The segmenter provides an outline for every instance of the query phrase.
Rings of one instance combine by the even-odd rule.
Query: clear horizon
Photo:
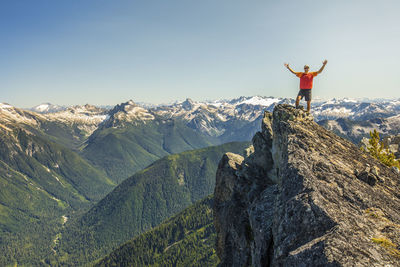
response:
[[[241,1],[172,1],[166,2],[106,1],[60,1],[40,0],[39,1],[3,1],[0,5],[0,101],[17,107],[28,108],[47,102],[65,106],[86,104],[113,105],[130,100],[154,104],[167,103],[188,98],[198,101],[209,99],[227,99],[255,95],[294,98],[298,90],[298,78],[284,68],[283,63],[287,61],[294,70],[301,71],[304,64],[310,65],[312,71],[319,69],[324,59],[329,60],[326,68],[314,81],[313,97],[323,99],[342,98],[399,99],[400,77],[397,70],[397,60],[400,56],[400,18],[397,13],[400,8],[399,1],[343,1],[328,2],[298,1],[275,2],[271,1],[254,1],[250,3]]]
[[[191,99],[195,102],[205,103],[203,102],[211,102],[220,100],[224,100],[228,101],[242,97],[265,97],[282,98],[286,98],[284,97],[264,96],[256,95],[251,96],[239,96],[230,98],[208,99],[201,99],[195,100],[190,98],[178,99],[168,102],[153,103],[140,101],[136,101],[133,99],[127,99],[121,102],[115,103],[98,104],[89,102],[85,103],[73,103],[64,105],[56,103],[44,102],[31,106],[16,106],[6,102],[0,102],[0,104],[7,104],[17,108],[25,109],[29,109],[33,108],[37,106],[48,104],[56,105],[62,107],[82,106],[87,104],[99,107],[113,107],[119,104],[125,103],[132,100],[135,103],[142,105],[152,105],[156,106],[171,105],[178,102],[182,102],[187,99]],[[369,103],[391,101],[400,101],[400,97],[398,98],[350,98],[346,97],[340,98],[326,98],[314,97],[312,105],[317,103],[321,101],[342,100],[348,99],[349,100],[355,100],[361,102]],[[289,99],[295,101],[295,97],[287,97]]]

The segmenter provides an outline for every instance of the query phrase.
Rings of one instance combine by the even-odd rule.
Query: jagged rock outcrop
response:
[[[129,101],[117,105],[112,109],[108,113],[108,118],[105,119],[99,128],[122,128],[129,124],[137,125],[144,122],[155,119],[154,115],[149,110],[138,105],[130,99]]]
[[[360,150],[354,145],[316,124],[308,113],[288,105],[276,105],[273,114],[266,112],[262,124],[262,130],[253,137],[253,146],[248,149],[246,158],[230,153],[225,154],[221,160],[218,167],[214,197],[214,222],[218,235],[216,247],[222,266],[400,266],[400,175]]]

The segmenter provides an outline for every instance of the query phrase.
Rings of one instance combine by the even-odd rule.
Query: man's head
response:
[[[307,73],[308,73],[309,69],[309,67],[310,66],[306,65],[304,67],[304,72]]]

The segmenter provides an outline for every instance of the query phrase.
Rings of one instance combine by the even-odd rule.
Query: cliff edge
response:
[[[262,123],[261,131],[256,133],[252,140],[253,146],[249,147],[245,158],[228,152],[222,157],[217,171],[214,198],[214,222],[217,233],[216,249],[222,266],[400,266],[400,175],[360,150],[354,145],[316,124],[310,115],[301,110],[288,105],[277,105],[272,113],[265,113]]]

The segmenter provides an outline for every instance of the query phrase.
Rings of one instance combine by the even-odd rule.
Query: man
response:
[[[298,77],[300,78],[300,89],[296,99],[296,109],[297,107],[298,109],[300,100],[304,97],[307,102],[307,112],[310,112],[311,98],[311,91],[313,84],[313,78],[322,72],[324,68],[328,61],[324,59],[322,67],[316,72],[309,72],[309,66],[305,65],[304,68],[304,72],[296,72],[294,71],[290,68],[288,62],[283,65],[288,68],[287,69]]]

